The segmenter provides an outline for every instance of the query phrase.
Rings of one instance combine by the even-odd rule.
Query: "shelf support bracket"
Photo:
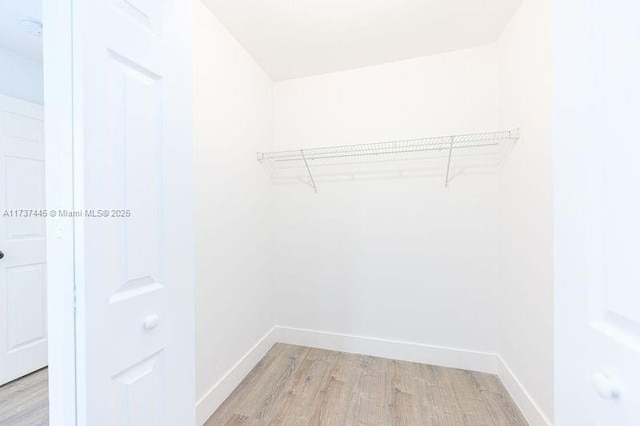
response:
[[[300,150],[301,155],[307,170],[310,180],[311,185],[313,188],[315,193],[317,193],[317,188],[313,177],[304,152],[304,150]]]
[[[452,156],[454,141],[454,137],[452,136],[451,138],[449,150],[448,160],[446,174],[445,183],[445,187],[448,187],[449,181],[450,170],[451,164]]]

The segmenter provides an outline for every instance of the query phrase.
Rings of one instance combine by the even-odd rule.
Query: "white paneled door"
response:
[[[46,288],[46,249],[44,209],[45,205],[44,151],[42,106],[0,95],[0,295],[0,385],[46,366],[47,362]]]
[[[78,423],[94,426],[109,425],[195,425],[195,392],[192,170],[192,135],[191,0],[86,0],[74,2],[74,128],[75,234],[77,299]]]
[[[594,2],[595,62],[594,88],[595,128],[596,147],[592,172],[594,193],[592,238],[594,243],[590,268],[592,278],[589,296],[590,311],[587,335],[588,372],[591,380],[592,389],[589,405],[594,425],[640,425],[640,194],[638,186],[640,182],[640,147],[633,136],[640,109],[640,3],[623,0],[599,0]]]
[[[624,0],[564,0],[556,3],[558,29],[556,36],[563,48],[559,47],[556,57],[556,112],[556,218],[556,421],[558,425],[640,425],[640,166],[640,146],[635,135],[640,109],[640,2]]]

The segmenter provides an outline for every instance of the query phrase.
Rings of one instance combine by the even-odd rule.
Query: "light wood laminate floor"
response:
[[[48,425],[48,370],[44,368],[0,387],[0,426],[39,426]]]
[[[206,422],[205,426],[232,425],[339,426],[348,425],[382,425],[484,426],[502,425],[509,426],[528,425],[497,376],[463,370],[287,345],[279,343],[275,345],[214,414]]]

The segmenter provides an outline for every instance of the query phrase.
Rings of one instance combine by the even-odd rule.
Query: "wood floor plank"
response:
[[[417,425],[422,423],[420,412],[421,402],[418,393],[418,387],[417,378],[414,372],[414,365],[410,363],[392,360],[387,363],[388,367],[387,372],[387,388],[388,402],[387,406],[388,412],[388,424],[394,426]]]
[[[480,374],[476,373],[475,376],[477,381],[485,395],[485,400],[495,411],[498,417],[498,424],[502,426],[526,426],[527,424],[519,410],[509,394],[505,391],[504,387],[497,376],[489,374]]]
[[[333,354],[310,348],[293,377],[290,389],[276,401],[274,409],[269,419],[269,424],[278,425],[292,425],[309,424],[312,415],[314,411],[315,407],[304,402],[309,401],[317,401],[325,378],[330,372],[329,366],[332,361]]]
[[[451,378],[446,373],[446,368],[429,365],[417,364],[417,376],[422,379],[421,406],[422,421],[424,425],[435,426],[446,425],[444,426],[465,425],[465,418],[463,410],[458,403]]]
[[[240,385],[237,390],[243,389],[241,398],[231,398],[230,411],[236,414],[240,414],[255,419],[264,419],[274,400],[279,397],[287,382],[300,363],[300,359],[308,352],[309,348],[276,344],[265,356],[266,362],[254,369]]]
[[[472,372],[463,370],[453,369],[447,369],[446,374],[450,377],[458,404],[464,414],[465,424],[472,426],[491,426],[497,424],[497,420],[490,406],[486,402],[475,381]]]
[[[249,418],[249,417],[237,414],[232,414],[224,424],[226,426],[265,426],[268,424],[261,420],[253,419]]]
[[[266,386],[262,387],[256,403],[252,403],[251,410],[246,410],[243,412],[250,412],[253,418],[268,421],[272,415],[276,402],[290,391],[291,382],[302,361],[306,356],[310,348],[298,347],[289,347],[285,357],[281,355],[283,362],[274,365],[280,365],[280,369],[272,372],[273,373],[270,381],[266,382]]]
[[[48,370],[44,368],[0,387],[0,426],[39,426],[48,425]]]
[[[515,426],[528,425],[496,376],[475,372],[282,344],[276,344],[256,367],[206,423],[207,426],[241,425],[316,426],[455,426],[466,425],[475,426],[504,425]]]
[[[356,362],[356,356],[349,357],[341,353],[336,352],[332,354],[333,361],[329,364],[329,374],[324,378],[323,385],[319,393],[317,400],[313,403],[315,408],[309,420],[309,425],[322,426],[339,426],[345,424],[347,415],[347,406],[346,402],[349,398],[351,391],[354,386],[354,369]]]
[[[359,365],[357,377],[352,394],[352,398],[349,404],[346,424],[353,425],[368,425],[381,426],[386,424],[386,379],[385,375],[386,361],[380,358],[365,356],[359,356]]]

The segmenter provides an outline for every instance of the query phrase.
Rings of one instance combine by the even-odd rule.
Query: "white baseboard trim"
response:
[[[497,374],[514,401],[520,409],[524,416],[531,426],[552,426],[551,422],[525,389],[504,360],[498,355],[498,370]]]
[[[278,340],[278,327],[273,327],[270,331],[261,338],[229,371],[201,398],[196,402],[196,411],[197,425],[203,425],[206,421],[217,409],[265,355],[268,351]]]
[[[548,426],[552,424],[525,389],[502,358],[496,354],[484,352],[398,341],[287,327],[275,326],[261,339],[196,403],[197,424],[201,426],[217,409],[264,356],[271,347],[277,342],[317,348],[421,363],[488,373],[497,375],[531,426]]]
[[[495,354],[461,349],[382,339],[287,327],[278,327],[280,342],[297,345],[317,348],[386,358],[470,370],[495,374],[498,366],[497,356]]]
[[[279,342],[318,348],[421,363],[488,373],[497,375],[531,426],[551,426],[552,422],[548,419],[519,381],[502,358],[497,354],[459,349],[383,339],[372,338],[286,327],[279,327]]]

